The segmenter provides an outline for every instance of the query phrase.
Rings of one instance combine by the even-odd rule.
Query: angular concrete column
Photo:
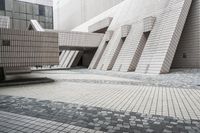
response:
[[[42,28],[42,27],[37,20],[30,20],[30,22],[27,28],[27,30],[32,30],[44,32],[46,30]]]
[[[156,20],[156,17],[150,16],[151,17],[147,17],[143,19],[143,23],[144,27],[143,31],[146,32],[152,31],[154,24]]]
[[[70,51],[68,50],[61,52],[65,54],[60,56],[62,56],[59,61],[59,67],[63,67],[64,64],[66,59],[67,59],[68,56],[70,52]]]
[[[121,38],[121,28],[120,28],[116,31],[115,31],[111,39],[108,44],[108,45],[105,50],[105,51],[102,56],[102,58],[101,58],[97,67],[98,70],[111,70],[117,57],[116,58],[116,54],[120,47],[120,50],[123,43],[122,39]]]
[[[128,36],[129,33],[131,28],[131,25],[124,25],[120,27],[113,35],[113,36],[108,44],[108,45],[105,52],[103,53],[105,53],[102,57],[101,61],[98,66],[98,69],[103,70],[112,70],[113,67],[116,61],[121,50],[121,48],[122,48],[127,36]]]
[[[136,69],[136,72],[141,73],[157,74],[164,73],[168,73],[170,69],[176,50],[185,23],[190,7],[192,0],[171,0],[169,6],[163,10],[163,11],[157,18],[153,29],[150,35],[146,45],[143,52],[140,60]]]
[[[143,22],[141,21],[133,24],[129,34],[128,35],[122,47],[118,57],[116,61],[112,70],[115,71],[125,71],[123,72],[131,71],[135,70],[137,64],[139,60],[139,58],[144,47],[146,40],[145,42],[145,37],[143,33]]]
[[[127,37],[131,29],[131,25],[125,25],[121,26],[121,37],[124,38],[122,37]]]
[[[78,51],[78,52],[74,60],[70,66],[73,67],[77,66],[78,65],[80,60],[84,53],[84,51]]]
[[[71,67],[75,60],[80,51],[75,51],[67,67],[70,68],[71,68]]]
[[[147,17],[142,20],[136,22],[132,24],[132,27],[124,43],[117,59],[112,70],[117,71],[121,71],[125,72],[129,71],[133,71],[135,70],[141,56],[143,50],[145,46],[146,42],[148,38],[149,33],[153,28],[154,23],[155,21],[155,17],[149,16],[151,17]]]
[[[64,68],[68,68],[68,66],[70,63],[70,62],[74,55],[76,51],[70,51],[70,54],[69,52],[68,56],[65,61],[63,65]]]
[[[0,67],[0,81],[7,79],[6,78],[5,71],[4,73],[4,68],[2,67]]]
[[[102,41],[99,46],[90,64],[89,69],[96,69],[99,62],[103,54],[104,53],[107,46],[109,42],[112,37],[113,33],[113,31],[107,31],[102,40]]]
[[[179,42],[175,56],[172,64],[172,68],[200,68],[200,0],[193,0],[189,14],[186,21],[184,29]]]

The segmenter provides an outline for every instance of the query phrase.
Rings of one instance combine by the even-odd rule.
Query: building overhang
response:
[[[107,29],[110,25],[113,19],[112,17],[108,17],[104,19],[99,21],[96,23],[88,27],[88,31],[91,33],[104,33],[108,30]]]

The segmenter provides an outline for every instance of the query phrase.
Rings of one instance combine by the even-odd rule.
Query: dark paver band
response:
[[[55,102],[47,100],[38,100],[33,98],[29,98],[8,96],[0,96],[0,110],[17,114],[30,116],[43,119],[64,123],[81,127],[86,128],[107,132],[154,132],[159,133],[166,132],[176,132],[174,133],[183,132],[200,132],[200,121],[194,120],[183,120],[176,118],[160,116],[152,115],[147,115],[138,113],[130,112],[121,112],[113,111],[101,108],[88,106],[84,106],[75,104],[59,102]]]

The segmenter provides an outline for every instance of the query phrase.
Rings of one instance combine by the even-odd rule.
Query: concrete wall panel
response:
[[[104,70],[111,70],[114,64],[117,57],[117,52],[118,54],[119,50],[123,43],[121,37],[121,28],[120,28],[116,31],[115,31],[103,54],[101,59],[100,59],[99,63],[97,67],[97,69]]]
[[[184,28],[180,41],[178,45],[176,53],[173,61],[172,68],[200,68],[200,0],[193,0],[189,14],[185,25]]]
[[[126,71],[131,71],[135,70],[140,56],[137,56],[138,51],[139,52],[141,53],[143,49],[142,50],[142,46],[144,49],[144,43],[143,43],[144,38],[143,29],[143,23],[141,20],[140,22],[134,23],[132,26],[131,30],[124,43],[118,57],[112,70],[117,71],[123,71],[128,72]],[[140,48],[141,46],[141,50],[140,52]]]
[[[58,34],[54,33],[44,32],[24,31],[20,30],[2,29],[0,29],[0,41],[2,45],[0,47],[1,58],[1,62],[0,67],[7,67],[5,68],[14,67],[28,67],[40,65],[54,65],[58,64],[59,57],[58,44]]]
[[[181,35],[187,15],[191,4],[191,0],[181,0],[177,1],[175,0],[171,0],[169,4],[168,8],[165,9],[161,15],[156,18],[159,20],[156,20],[155,25],[150,35],[141,58],[137,67],[136,72],[141,73],[147,73],[154,74],[165,73],[169,72],[174,55]]]

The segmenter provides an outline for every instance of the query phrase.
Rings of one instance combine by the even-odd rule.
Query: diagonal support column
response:
[[[146,42],[148,38],[149,33],[152,29],[155,21],[155,17],[149,16],[151,17],[147,17],[142,20],[136,22],[132,24],[132,27],[123,45],[118,57],[114,66],[112,70],[117,71],[121,71],[125,72],[129,71],[133,71],[135,70],[141,56],[143,50],[145,46]]]
[[[105,51],[106,47],[107,47],[108,43],[112,37],[113,33],[113,31],[107,31],[104,36],[95,54],[90,64],[89,69],[96,69],[98,64],[99,64],[99,62],[102,56]]]
[[[133,24],[129,34],[126,39],[124,43],[117,59],[112,70],[117,71],[129,71],[129,67],[131,67],[131,63],[133,59],[136,64],[135,58],[137,58],[136,55],[137,50],[140,45],[140,43],[143,39],[142,40],[143,34],[143,26],[142,22],[138,22],[140,23],[135,23]]]
[[[141,73],[157,74],[164,73],[168,73],[170,69],[175,53],[178,43],[180,39],[187,16],[192,2],[192,0],[171,0],[168,7],[160,14],[156,20],[154,27],[150,35],[146,45],[143,52],[140,60],[136,69],[136,72]]]
[[[118,29],[118,30],[114,32],[112,37],[108,44],[108,45],[105,50],[105,51],[102,56],[102,58],[101,58],[97,67],[98,70],[111,70],[112,68],[112,63],[114,66],[114,63],[117,57],[116,56],[116,52],[117,52],[119,47],[123,44],[123,42],[121,38],[121,28]]]

